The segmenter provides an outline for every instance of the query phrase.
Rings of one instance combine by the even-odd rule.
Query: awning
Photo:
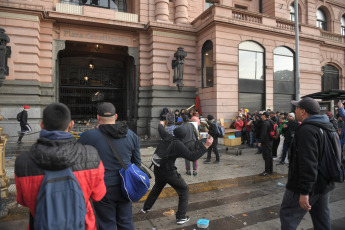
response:
[[[324,91],[311,94],[303,96],[302,98],[305,97],[310,97],[316,99],[320,99],[324,101],[339,99],[340,100],[345,100],[345,90],[341,90],[333,89],[332,90]]]

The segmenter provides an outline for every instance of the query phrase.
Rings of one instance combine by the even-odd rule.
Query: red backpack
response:
[[[271,140],[275,140],[278,139],[279,135],[278,124],[277,124],[271,120],[270,121],[270,133],[269,131],[270,137],[273,139]]]

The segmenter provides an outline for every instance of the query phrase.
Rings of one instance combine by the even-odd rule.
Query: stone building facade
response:
[[[269,107],[274,110],[287,111],[291,109],[289,101],[296,98],[295,59],[295,12],[293,0],[119,0],[34,0],[30,1],[0,0],[0,26],[10,38],[11,56],[8,60],[9,74],[0,90],[1,113],[6,119],[1,122],[5,132],[14,137],[19,127],[16,116],[24,104],[30,105],[29,120],[34,130],[38,131],[42,110],[47,104],[57,101],[64,102],[70,107],[74,119],[81,123],[95,116],[97,103],[105,100],[110,101],[116,106],[120,119],[128,122],[129,126],[141,136],[156,137],[160,111],[165,107],[176,109],[187,108],[194,103],[196,96],[200,98],[203,115],[212,114],[217,118],[232,119],[241,107],[254,111]],[[299,86],[301,96],[329,89],[345,89],[345,2],[341,0],[300,0],[298,8],[300,40],[299,58],[300,74]],[[187,53],[184,63],[183,87],[180,93],[173,81],[172,61],[178,47],[182,47]],[[38,136],[31,135],[32,140]]]

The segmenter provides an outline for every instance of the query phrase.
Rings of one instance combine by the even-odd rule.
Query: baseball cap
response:
[[[30,108],[27,104],[26,106],[25,104],[24,109],[30,109]]]
[[[320,106],[318,102],[314,99],[309,97],[305,97],[298,101],[291,101],[292,105],[299,107],[306,110],[307,113],[311,115],[319,114],[320,112]]]
[[[116,110],[113,104],[108,102],[104,102],[100,104],[99,103],[97,110],[98,108],[97,113],[98,115],[104,117],[110,117],[115,115],[116,114]]]
[[[267,119],[269,117],[269,113],[268,112],[264,112],[260,115],[264,115]]]

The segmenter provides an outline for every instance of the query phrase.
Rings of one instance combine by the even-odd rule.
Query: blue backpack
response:
[[[36,204],[34,227],[35,230],[45,229],[54,230],[74,230],[81,229],[85,230],[85,225],[86,207],[83,193],[79,184],[75,176],[70,168],[57,171],[53,171],[45,170],[45,175],[38,194]]]
[[[225,134],[225,130],[219,123],[215,123],[217,127],[218,137],[219,137],[223,138]]]

